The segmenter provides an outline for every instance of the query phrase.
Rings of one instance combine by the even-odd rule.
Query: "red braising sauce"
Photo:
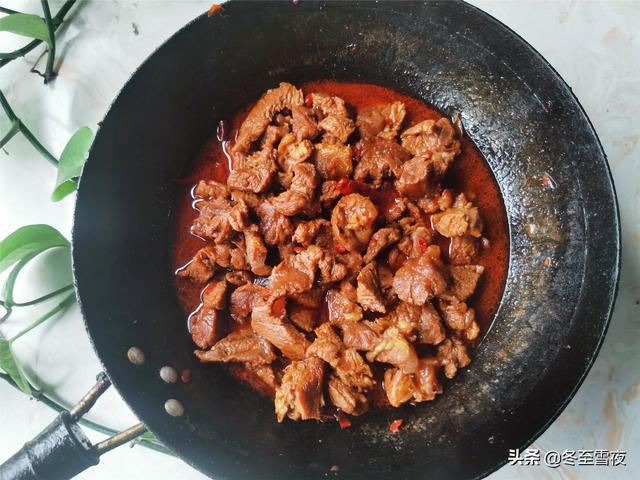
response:
[[[452,189],[454,193],[463,192],[478,207],[484,224],[483,235],[490,243],[490,249],[482,249],[477,263],[485,267],[481,280],[475,293],[468,303],[476,310],[476,317],[483,332],[489,328],[503,292],[507,272],[509,249],[506,215],[501,195],[490,169],[481,154],[471,141],[465,136],[462,141],[462,152],[455,160],[442,183],[444,187]],[[198,213],[193,207],[192,189],[200,179],[210,179],[225,183],[229,172],[229,158],[226,153],[228,138],[233,139],[237,130],[248,112],[250,105],[219,128],[217,134],[204,146],[194,162],[191,175],[183,181],[184,189],[179,196],[176,215],[176,238],[174,248],[174,268],[178,269],[186,264],[200,248],[206,245],[204,241],[190,233],[190,227]],[[303,92],[318,92],[338,96],[356,109],[374,105],[402,101],[406,106],[407,114],[404,125],[410,126],[424,120],[441,118],[441,114],[434,108],[416,99],[377,85],[331,81],[317,81],[301,85]],[[199,307],[202,286],[178,277],[176,281],[179,297],[187,316]],[[231,367],[232,374],[241,380],[249,383],[261,393],[272,397],[273,392],[256,382],[241,368]],[[393,203],[393,192],[374,192],[371,200],[380,205]],[[443,256],[448,254],[449,240],[436,234]],[[371,400],[378,405],[386,403],[386,394],[373,391]],[[341,188],[358,190],[358,185],[351,185],[346,180]],[[236,322],[229,322],[232,327]]]

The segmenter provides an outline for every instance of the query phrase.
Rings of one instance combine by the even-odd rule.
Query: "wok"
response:
[[[605,335],[616,292],[620,253],[619,221],[614,188],[604,152],[589,121],[570,89],[544,59],[512,31],[475,7],[459,2],[303,2],[232,2],[224,5],[224,13],[196,18],[158,49],[131,78],[114,102],[97,135],[79,186],[73,234],[73,258],[76,287],[89,335],[111,381],[142,422],[174,453],[214,479],[283,479],[324,478],[336,464],[339,477],[353,479],[427,478],[481,478],[505,464],[509,449],[525,447],[541,434],[565,407],[588,372]],[[218,120],[228,117],[280,81],[296,83],[327,78],[368,82],[390,87],[434,105],[448,116],[460,111],[464,128],[488,161],[504,199],[509,224],[510,262],[506,286],[494,323],[475,352],[473,364],[445,386],[445,393],[433,402],[374,412],[353,420],[353,427],[343,431],[334,423],[275,421],[272,404],[231,379],[220,367],[199,364],[192,355],[193,346],[175,290],[172,268],[173,219],[177,188],[170,180],[186,175],[197,151],[213,133]],[[166,364],[193,372],[190,384],[162,382],[157,371]],[[173,418],[165,413],[164,402],[172,397],[184,404],[185,415]],[[131,346],[142,348],[147,362],[135,367],[126,357]],[[396,418],[404,418],[406,428],[393,435],[387,425]]]

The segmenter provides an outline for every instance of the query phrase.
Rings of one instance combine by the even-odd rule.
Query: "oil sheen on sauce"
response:
[[[489,240],[490,248],[482,249],[477,263],[485,268],[476,292],[468,302],[476,311],[476,316],[483,333],[488,330],[501,298],[507,273],[509,249],[506,215],[501,195],[490,169],[475,145],[465,136],[462,141],[462,151],[450,168],[443,182],[443,186],[452,189],[454,193],[465,192],[466,196],[478,207],[484,225],[483,236]],[[185,265],[206,242],[190,233],[190,227],[198,213],[193,207],[192,188],[201,178],[225,182],[229,172],[229,160],[225,153],[226,143],[215,135],[202,149],[193,163],[193,169],[188,178],[183,181],[184,187],[178,198],[176,217],[176,232],[174,248],[174,268],[177,269]],[[316,92],[339,96],[356,109],[374,105],[401,101],[406,105],[407,114],[404,125],[409,126],[428,119],[437,119],[442,116],[438,110],[416,99],[387,88],[371,84],[330,81],[317,81],[300,85],[304,93]],[[177,277],[176,282],[179,297],[187,317],[199,307],[201,286]],[[274,394],[254,383],[242,369],[231,367],[232,374],[242,380],[249,383],[261,393],[270,396]],[[249,110],[250,105],[233,117],[229,123],[230,133],[227,138],[232,138]],[[439,242],[445,260],[448,253],[448,240],[442,237]],[[381,399],[373,403],[386,403]]]

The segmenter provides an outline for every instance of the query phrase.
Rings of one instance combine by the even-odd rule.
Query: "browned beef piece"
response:
[[[392,270],[383,264],[378,264],[378,276],[380,283],[381,291],[386,303],[389,304],[394,302],[398,299],[393,288],[393,282],[394,274]]]
[[[334,374],[331,374],[328,381],[327,386],[330,401],[334,406],[351,415],[361,415],[366,412],[369,408],[367,397],[362,393],[351,387]]]
[[[460,153],[461,145],[458,139],[458,133],[449,120],[445,118],[441,118],[437,122],[433,120],[426,120],[417,124],[406,130],[401,134],[402,142],[402,146],[413,155],[429,154],[431,170],[433,176],[433,180],[440,180],[445,173],[448,167],[456,156]]]
[[[276,390],[275,399],[275,410],[278,421],[282,422],[286,416],[294,420],[321,419],[321,408],[324,404],[323,394],[324,362],[316,357],[311,357],[301,361],[294,361],[285,369],[281,384]]]
[[[273,268],[270,278],[270,291],[273,298],[304,292],[311,289],[315,280],[317,267],[323,255],[323,251],[315,245],[311,245],[296,255],[285,260]]]
[[[397,249],[401,252],[408,258],[416,258],[421,256],[426,252],[428,247],[433,241],[431,231],[422,223],[405,222],[410,224],[410,226],[406,227],[404,220],[411,220],[407,218],[403,218],[400,222],[405,231],[405,236],[398,242]]]
[[[323,180],[339,180],[350,175],[352,170],[352,153],[350,145],[320,143],[315,146],[315,151],[313,159],[319,174]]]
[[[374,349],[366,354],[367,360],[370,362],[376,361],[385,363],[389,363],[401,369],[406,373],[413,373],[417,370],[418,358],[415,349],[400,332],[398,328],[394,326],[390,326],[384,332],[381,339]]]
[[[394,407],[398,407],[412,398],[415,391],[414,375],[408,374],[397,368],[389,368],[385,370],[384,377],[384,389],[390,404]]]
[[[396,293],[401,300],[416,305],[423,305],[427,301],[445,292],[448,286],[445,268],[439,257],[439,248],[436,246],[429,246],[424,254],[417,258],[411,258],[406,261],[403,266],[399,268],[395,275],[393,283],[393,287]]]
[[[213,308],[217,310],[223,310],[226,308],[227,300],[227,284],[226,280],[222,279],[210,283],[202,292],[202,300],[203,306]]]
[[[257,213],[260,219],[260,229],[266,244],[274,246],[280,244],[289,243],[291,237],[293,233],[293,226],[288,218],[276,210],[272,203],[265,201],[257,208]]]
[[[257,231],[257,227],[253,226],[254,228],[250,229],[248,228],[244,230],[244,235],[246,247],[246,256],[252,272],[257,275],[269,275],[271,272],[271,267],[265,264],[267,253],[267,249],[261,237]]]
[[[252,192],[245,191],[239,190],[231,190],[231,197],[234,202],[240,202],[241,200],[249,207],[253,209],[257,209],[263,202],[263,198],[259,195]]]
[[[344,348],[344,346],[340,338],[336,333],[330,323],[325,322],[315,329],[316,338],[311,345],[307,348],[306,355],[308,356],[315,356],[322,359],[329,364],[334,367],[338,364],[340,354]]]
[[[319,309],[321,306],[324,294],[323,290],[317,287],[315,287],[307,291],[293,294],[288,297],[292,300],[298,304],[310,308]]]
[[[367,390],[372,387],[374,383],[371,370],[369,366],[355,348],[348,348],[341,351],[335,366],[335,371],[343,382],[361,392]]]
[[[475,312],[473,308],[469,308],[466,303],[455,300],[451,302],[440,301],[439,306],[443,316],[444,321],[448,328],[457,331],[461,334],[468,340],[473,340],[477,338],[480,332],[479,326],[475,318]]]
[[[278,142],[286,135],[288,134],[290,130],[287,124],[281,125],[269,125],[266,129],[261,141],[261,149],[273,149]]]
[[[378,214],[378,210],[370,199],[367,197],[354,193],[342,197],[332,211],[331,220],[334,241],[347,251],[362,251],[367,245],[373,232],[373,226]]]
[[[232,333],[219,341],[209,351],[197,350],[194,352],[197,358],[203,363],[214,362],[249,362],[255,364],[270,364],[277,358],[270,343],[253,332],[249,330],[240,330]]]
[[[414,380],[416,388],[413,396],[415,402],[430,401],[435,399],[436,395],[443,393],[443,388],[439,381],[437,373],[440,363],[437,358],[433,357],[419,359],[418,368],[414,376]]]
[[[312,93],[311,98],[314,112],[323,119],[318,124],[319,129],[324,132],[323,139],[324,143],[346,143],[348,138],[355,128],[353,121],[349,118],[347,109],[344,101],[340,98],[318,93]]]
[[[369,241],[366,253],[363,257],[363,261],[367,263],[371,262],[379,253],[389,246],[397,242],[400,238],[400,232],[397,228],[392,226],[393,227],[385,227],[378,230],[374,233]]]
[[[228,198],[229,192],[227,188],[224,184],[211,180],[200,180],[193,190],[194,197],[199,198],[205,199],[224,198]]]
[[[315,219],[310,221],[298,224],[293,235],[293,241],[294,241],[304,246],[308,246],[312,244],[322,229],[328,229],[330,232],[330,222],[324,219]]]
[[[451,282],[450,287],[447,293],[447,297],[453,296],[456,299],[462,301],[466,301],[475,291],[480,278],[484,270],[484,266],[474,265],[465,265],[463,266],[451,266],[449,270],[451,278]]]
[[[343,254],[336,254],[335,256],[337,261],[346,266],[349,273],[348,278],[350,280],[354,279],[357,273],[360,269],[363,264],[362,257],[359,253],[354,251],[355,252],[347,252]]]
[[[259,99],[250,111],[240,127],[233,150],[237,152],[244,152],[248,151],[252,143],[260,137],[271,122],[276,113],[286,108],[290,110],[296,105],[302,105],[303,101],[303,97],[302,92],[292,85],[284,82],[277,88],[269,90]]]
[[[288,134],[283,138],[278,147],[276,159],[281,172],[279,174],[279,180],[283,187],[289,188],[293,177],[293,167],[306,161],[311,155],[313,151],[313,144],[308,140],[297,141],[295,134]]]
[[[245,201],[240,198],[233,206],[229,213],[228,218],[228,222],[232,229],[238,232],[241,232],[249,227],[250,222],[249,217],[249,208]]]
[[[294,360],[304,358],[306,349],[309,343],[301,332],[296,329],[286,317],[286,311],[284,299],[280,299],[273,302],[263,302],[254,307],[251,316],[251,327],[256,333],[267,340],[281,351],[286,357]]]
[[[413,157],[402,165],[400,169],[400,174],[395,183],[396,188],[400,194],[413,199],[418,199],[428,193],[430,187],[429,182],[430,163],[427,155],[423,154]]]
[[[240,153],[234,155],[233,167],[228,176],[227,181],[228,188],[256,193],[260,193],[266,191],[270,187],[276,171],[274,150],[265,148],[247,157]]]
[[[353,322],[349,323],[343,323],[341,326],[344,346],[363,351],[372,351],[379,342],[379,335],[367,325],[361,322]]]
[[[366,310],[379,313],[386,313],[386,308],[382,294],[378,277],[377,268],[375,262],[370,262],[357,274],[357,299],[359,304]]]
[[[355,303],[355,299],[352,301],[344,291],[336,289],[330,289],[326,295],[326,300],[328,308],[329,320],[332,324],[339,326],[352,322],[357,322],[362,319],[362,308]]]
[[[316,188],[318,184],[315,167],[311,163],[304,162],[293,166],[292,171],[293,175],[293,179],[288,190],[273,198],[271,202],[278,211],[284,215],[289,216],[293,216],[304,210],[313,199]]]
[[[353,177],[355,180],[363,182],[370,178],[375,187],[381,186],[384,178],[389,177],[396,177],[400,176],[402,163],[410,158],[410,155],[395,141],[377,137],[367,137],[360,141],[356,146],[356,150],[359,154]]]
[[[388,139],[394,139],[397,135],[406,115],[406,110],[405,105],[401,102],[393,102],[395,103],[365,108],[358,112],[356,123],[362,137],[373,136],[377,136]]]
[[[421,308],[417,326],[417,339],[419,343],[436,345],[444,340],[446,334],[440,316],[435,308],[432,304],[427,302]]]
[[[188,264],[183,268],[177,271],[177,275],[180,277],[185,277],[197,283],[205,283],[211,278],[218,268],[216,261],[216,254],[213,246],[206,246],[199,250]]]
[[[319,313],[317,309],[305,307],[295,303],[287,307],[288,312],[288,316],[292,323],[303,331],[310,332],[314,329],[318,321]]]
[[[429,190],[425,196],[417,200],[417,204],[421,210],[427,214],[431,214],[446,210],[452,206],[453,202],[453,195],[449,189],[441,189],[438,184],[430,186]]]
[[[217,243],[222,243],[226,241],[231,233],[232,229],[229,223],[229,215],[232,209],[231,203],[227,200],[223,198],[215,198],[197,205],[200,207],[198,216],[193,223],[191,230],[195,235],[208,240],[212,240]]]
[[[230,312],[233,319],[240,323],[244,323],[250,316],[252,311],[258,304],[263,303],[269,295],[269,290],[262,286],[257,285],[250,283],[248,283],[234,290],[230,298]]]
[[[296,106],[291,109],[292,113],[293,131],[298,141],[305,139],[313,140],[320,132],[315,118],[311,110],[303,106]]]
[[[338,257],[328,250],[324,250],[323,256],[318,265],[320,273],[320,278],[319,280],[321,284],[329,284],[340,281],[346,277],[349,272],[349,267],[346,265],[338,261]]]
[[[431,217],[434,228],[442,235],[449,238],[459,236],[471,235],[473,237],[479,238],[482,233],[483,225],[477,207],[467,200],[462,192],[456,199],[452,207],[441,213],[436,214]]]
[[[217,340],[222,336],[224,328],[222,315],[220,311],[210,307],[203,306],[191,319],[190,332],[193,340],[196,345],[202,349],[207,349],[216,343]]]
[[[227,272],[225,275],[225,280],[229,283],[235,286],[241,286],[253,282],[253,277],[251,273],[246,271],[234,271],[232,272]]]
[[[330,208],[334,201],[338,199],[341,195],[340,191],[337,188],[337,181],[330,180],[322,183],[321,188],[320,198],[319,198],[321,205],[325,208]]]
[[[450,242],[449,253],[449,257],[451,265],[468,265],[474,263],[479,254],[479,249],[478,240],[470,236],[463,236],[459,237],[452,237]]]
[[[443,367],[445,376],[450,379],[454,377],[458,369],[467,366],[471,361],[467,348],[461,341],[454,337],[452,338],[448,338],[439,345],[437,349],[437,357],[439,362]]]

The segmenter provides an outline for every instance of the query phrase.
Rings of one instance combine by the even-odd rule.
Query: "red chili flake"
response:
[[[284,313],[286,306],[286,301],[285,297],[280,297],[272,303],[271,310],[272,315],[276,317],[280,317]]]
[[[421,237],[418,241],[420,250],[421,252],[422,253],[426,252],[427,248],[428,248],[428,244],[426,240],[422,238]]]
[[[219,12],[223,12],[223,8],[221,4],[216,4],[214,3],[210,8],[207,13],[208,17],[210,17],[214,15]]]
[[[305,96],[304,101],[304,103],[306,107],[311,108],[313,105],[313,97],[311,93],[309,93]]]
[[[345,429],[351,427],[352,425],[351,421],[350,421],[342,411],[340,411],[335,415],[336,419],[338,422],[341,429]]]
[[[392,433],[397,433],[400,429],[403,423],[403,419],[395,419],[389,426],[389,428]]]
[[[337,253],[342,254],[346,253],[347,251],[347,250],[343,245],[339,244],[334,244],[334,249]]]
[[[181,381],[184,383],[189,383],[191,379],[191,373],[190,369],[184,369],[180,374]]]

